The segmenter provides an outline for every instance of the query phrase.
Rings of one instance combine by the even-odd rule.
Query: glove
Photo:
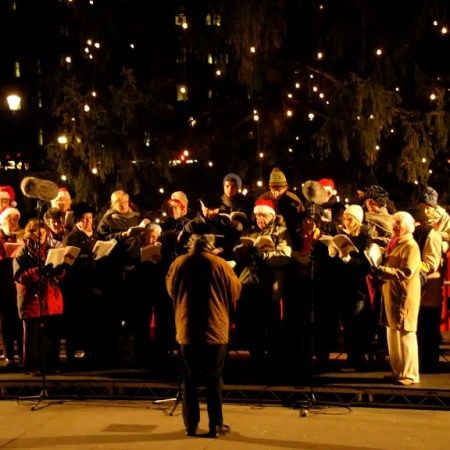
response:
[[[351,256],[349,255],[348,255],[344,257],[340,256],[341,260],[345,263],[347,263],[351,260]]]

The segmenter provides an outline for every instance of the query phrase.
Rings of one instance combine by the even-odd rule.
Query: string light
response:
[[[315,117],[315,114],[313,113],[309,113],[308,115],[308,119],[311,121],[313,121]]]
[[[309,75],[310,79],[314,79],[314,75],[312,74]]]
[[[427,161],[427,160],[424,156],[421,161],[423,162],[421,163],[426,163]]]
[[[299,136],[296,136],[295,139],[297,141],[299,141],[300,137],[299,139]]]
[[[68,140],[65,134],[58,136],[57,141],[60,145],[66,145],[68,141]]]
[[[324,97],[324,93],[319,93],[319,96],[322,100]]]
[[[163,187],[160,187],[159,189],[159,193],[164,194],[165,191]]]
[[[288,149],[289,154],[290,153],[294,152],[293,151],[293,150],[290,146]]]
[[[222,72],[221,71],[219,68],[217,71],[216,69],[216,75],[219,76],[220,76]]]
[[[97,175],[98,173],[98,169],[95,167],[94,166],[91,170],[92,174]]]
[[[374,119],[374,115],[372,113],[369,117],[369,119],[373,120]]]
[[[183,22],[182,24],[182,28],[185,29],[189,28],[188,27],[188,23],[187,22]]]
[[[213,167],[213,162],[211,161],[209,161],[208,164],[209,167]]]
[[[290,100],[291,99],[293,98],[293,94],[292,93],[288,93],[287,96]]]
[[[94,48],[98,48],[96,49],[100,48],[100,43],[99,42],[95,42],[94,46],[96,47]]]
[[[323,59],[324,55],[322,51],[321,53],[320,50],[317,54],[317,59],[319,60]]]
[[[434,26],[437,26],[438,25],[438,21],[436,20],[434,20],[433,23]]]
[[[248,191],[245,187],[242,191],[242,195],[244,195],[244,196],[248,194]]]
[[[286,111],[286,116],[288,117],[292,117],[293,115],[293,111],[289,109]]]
[[[433,92],[430,96],[430,100],[434,101],[435,99],[436,101],[436,96]]]
[[[376,55],[379,56],[381,56],[383,54],[383,50],[380,48],[379,47],[376,51]]]
[[[250,49],[250,53],[254,54],[255,52],[256,54],[256,48],[253,46],[251,46]]]
[[[130,43],[130,48],[132,49],[136,48],[135,47],[134,43]]]
[[[301,87],[300,83],[298,82],[295,83],[295,88],[298,89]]]
[[[380,150],[380,146],[378,145],[376,145],[375,148],[376,150]]]
[[[399,86],[398,88],[397,86],[395,89],[396,92],[399,92],[400,90]]]
[[[394,128],[391,128],[390,131],[392,133],[396,132],[395,131]]]
[[[60,179],[63,181],[67,181],[67,176],[63,174],[63,175],[60,176]]]
[[[256,122],[260,121],[259,120],[259,116],[258,114],[254,114],[253,116],[253,120]]]
[[[433,173],[432,169],[429,169],[429,173],[432,174]]]
[[[264,157],[264,153],[262,152],[259,153],[259,158],[263,159]]]
[[[65,58],[65,62],[69,64],[73,61],[72,60],[70,56],[68,56]]]
[[[91,97],[95,97],[93,98],[97,97],[97,95],[96,91],[92,91],[91,95],[93,96]]]
[[[83,109],[84,109],[85,112],[89,112],[90,110],[90,108],[88,104],[85,104]]]
[[[319,91],[318,90],[318,87],[317,86],[313,86],[312,90],[315,92]]]
[[[442,34],[446,34],[448,33],[448,29],[445,25],[444,27],[442,27],[441,32]]]
[[[419,184],[417,179],[416,181],[415,179],[414,184],[418,185]]]
[[[87,42],[88,45],[92,45],[92,40],[90,39],[88,39]]]
[[[257,186],[260,187],[262,187],[263,186],[263,182],[260,180],[257,181]]]

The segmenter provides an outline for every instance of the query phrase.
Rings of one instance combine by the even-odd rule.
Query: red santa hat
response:
[[[177,203],[185,213],[187,212],[188,204],[188,199],[185,193],[181,191],[176,191],[171,194],[171,196],[169,202],[170,203],[171,201]]]
[[[322,184],[322,187],[333,195],[336,195],[337,193],[336,189],[335,188],[334,181],[331,179],[327,179],[323,178],[325,179],[321,179],[318,181],[321,186]]]
[[[20,211],[13,207],[6,207],[0,214],[0,226],[2,226],[7,218],[12,215],[16,215],[20,217]]]
[[[274,216],[276,215],[273,202],[269,199],[259,199],[255,201],[254,211],[253,209],[254,214],[270,214]]]
[[[10,206],[14,207],[18,206],[15,200],[15,194],[14,189],[10,186],[0,186],[0,198],[5,199],[9,199],[10,203]]]

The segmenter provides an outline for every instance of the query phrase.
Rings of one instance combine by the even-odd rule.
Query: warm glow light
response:
[[[287,96],[290,100],[291,99],[293,98],[293,94],[292,93],[288,93]]]
[[[187,29],[188,27],[188,26],[187,22],[183,22],[182,27],[183,29]]]
[[[296,136],[295,139],[297,141],[299,141],[300,137],[299,139],[299,136]]]
[[[219,69],[217,70],[216,71],[216,75],[219,76],[221,75],[221,70]]]
[[[188,155],[189,157],[189,151],[188,150],[184,150],[183,153],[183,155],[187,157]]]
[[[299,84],[301,83],[297,82],[295,84],[295,88],[298,89],[299,89],[301,85]]]
[[[90,51],[88,47],[85,47],[84,51],[86,52],[84,53],[89,53]]]
[[[392,133],[396,132],[395,131],[394,128],[391,128],[390,131]]]
[[[288,152],[292,153],[293,151],[293,150],[290,146],[288,149]]]
[[[418,185],[419,184],[417,179],[416,181],[415,179],[414,184]]]
[[[253,116],[253,120],[256,122],[260,121],[259,120],[259,116],[258,114],[254,114]]]
[[[315,92],[319,91],[318,90],[318,87],[317,86],[313,86],[312,90]]]
[[[288,117],[292,117],[293,115],[293,111],[289,109],[286,111],[286,116]]]
[[[378,145],[376,145],[375,148],[376,150],[380,150],[380,146]]]
[[[98,48],[96,49],[100,48],[100,44],[101,43],[97,42],[94,44],[95,48]]]
[[[438,21],[436,20],[434,20],[433,23],[434,26],[437,26],[438,25]]]
[[[250,49],[250,53],[254,53],[253,54],[256,52],[256,48],[253,46],[251,46]]]
[[[164,194],[165,191],[163,187],[159,188],[159,193]]]
[[[314,79],[314,75],[312,74],[309,75],[310,79]]]
[[[323,59],[324,55],[323,52],[318,52],[317,55],[317,59],[319,59],[319,60]]]
[[[368,117],[373,120],[374,119],[374,115],[372,114]]]
[[[380,48],[379,47],[376,51],[376,55],[379,56],[383,54],[383,50]]]
[[[12,111],[16,111],[21,109],[21,98],[19,95],[15,94],[11,94],[6,97],[9,109]]]
[[[397,86],[395,89],[396,92],[399,92],[400,90],[399,86],[398,88]]]
[[[60,179],[63,181],[67,181],[67,176],[63,174],[63,175],[60,176]]]
[[[322,100],[324,97],[324,93],[319,93],[319,96]]]
[[[447,34],[448,32],[448,28],[444,26],[443,28],[442,26],[441,33],[443,34]]]
[[[85,112],[89,112],[90,110],[90,108],[88,104],[85,104],[84,106],[84,110]]]
[[[421,163],[426,163],[427,161],[427,160],[424,156],[421,161],[423,162]]]
[[[70,56],[68,56],[65,58],[65,62],[69,64],[73,61],[72,60]]]
[[[260,180],[257,181],[257,186],[260,187],[262,187],[263,186],[263,182]]]
[[[66,145],[68,141],[67,136],[63,134],[63,135],[58,136],[57,141],[60,145]]]
[[[185,86],[181,86],[180,88],[180,92],[183,94],[187,93],[186,92],[186,88]]]
[[[91,170],[92,174],[96,175],[97,173],[98,175],[98,169],[95,167],[94,166]]]
[[[264,158],[264,153],[262,152],[259,153],[259,158],[262,158],[260,159]]]
[[[436,98],[436,96],[433,92],[430,96],[430,100],[434,101]]]
[[[135,47],[134,43],[130,43],[130,48],[132,49],[136,48]]]
[[[96,97],[97,95],[96,91],[92,91],[91,95],[93,96],[91,97]]]
[[[212,167],[213,166],[213,162],[211,161],[209,161],[208,164],[209,167]]]
[[[310,121],[314,120],[315,116],[315,115],[314,113],[310,113],[309,112],[308,117]]]

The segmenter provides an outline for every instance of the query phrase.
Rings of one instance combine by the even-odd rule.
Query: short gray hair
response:
[[[393,215],[393,220],[394,222],[398,222],[402,231],[409,233],[413,233],[415,229],[415,221],[412,215],[407,212],[403,211],[399,211]]]
[[[213,250],[215,247],[215,234],[193,234],[189,239],[187,247],[195,252],[199,252],[205,250]]]
[[[148,225],[147,230],[150,232],[154,231],[155,232],[159,234],[157,235],[161,235],[162,231],[162,227],[156,223],[150,223],[152,224]]]

